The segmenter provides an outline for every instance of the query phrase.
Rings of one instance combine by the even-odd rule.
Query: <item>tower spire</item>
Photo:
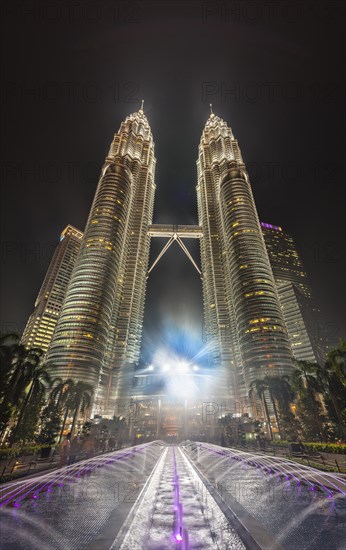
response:
[[[210,105],[210,115],[213,116],[214,115],[213,111],[212,102]]]
[[[141,106],[140,110],[143,111],[144,109],[144,99],[142,99],[141,102]]]

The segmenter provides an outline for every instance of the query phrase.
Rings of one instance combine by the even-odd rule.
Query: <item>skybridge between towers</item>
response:
[[[197,239],[201,238],[203,235],[202,227],[198,225],[181,225],[159,224],[155,224],[153,225],[149,225],[148,230],[148,235],[151,237],[165,237],[170,238],[176,236],[180,238]]]
[[[148,271],[148,276],[152,270],[174,242],[177,242],[193,265],[201,277],[202,276],[201,271],[185,245],[182,239],[200,239],[203,235],[202,227],[197,225],[181,225],[159,224],[156,224],[148,226],[148,236],[153,237],[168,238],[168,240]]]

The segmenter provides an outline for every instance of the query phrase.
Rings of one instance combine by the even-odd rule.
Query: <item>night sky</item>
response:
[[[196,186],[197,146],[212,102],[216,113],[227,121],[238,140],[250,174],[260,220],[287,228],[296,239],[323,315],[328,338],[334,341],[345,334],[345,204],[343,173],[345,119],[343,39],[345,19],[342,2],[104,2],[17,2],[2,3],[4,25],[1,36],[6,53],[2,71],[2,234],[1,331],[24,329],[61,231],[69,223],[83,230],[97,183],[99,172],[111,142],[123,118],[139,108],[141,98],[145,98],[145,110],[153,132],[157,162],[154,223],[197,223]],[[163,340],[172,326],[202,336],[202,295],[200,277],[175,244],[153,271],[148,284],[144,336],[145,355]],[[198,241],[185,242],[199,263]],[[152,243],[152,261],[164,243],[156,238]]]

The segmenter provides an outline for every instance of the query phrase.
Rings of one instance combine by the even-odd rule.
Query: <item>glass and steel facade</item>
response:
[[[323,363],[326,357],[326,349],[321,314],[315,302],[303,263],[293,238],[289,233],[278,226],[261,222],[262,231],[274,275],[285,320],[294,356],[300,360]]]
[[[53,339],[47,354],[47,363],[54,375],[64,379],[71,378],[90,383],[95,389],[94,410],[104,415],[113,408],[111,402],[116,396],[119,377],[127,364],[138,358],[141,334],[150,239],[147,234],[147,227],[152,221],[153,202],[155,189],[154,177],[155,167],[154,147],[150,126],[144,113],[142,109],[126,118],[115,135],[102,170],[79,252]]]
[[[238,143],[227,124],[220,118],[211,113],[204,129],[200,144],[197,165],[198,179],[197,190],[199,223],[202,227],[201,252],[206,331],[213,351],[213,362],[221,366],[226,375],[227,395],[246,403],[251,382],[266,375],[280,375],[289,374],[293,368],[292,353],[274,278],[263,237],[248,176]]]
[[[28,347],[39,347],[46,353],[51,341],[58,319],[71,275],[81,243],[83,233],[69,224],[61,233],[59,245],[56,248],[37,298],[35,304],[35,308],[28,321],[22,337],[22,343]]]

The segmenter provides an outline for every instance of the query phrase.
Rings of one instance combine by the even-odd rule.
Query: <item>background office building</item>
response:
[[[28,321],[22,337],[22,343],[28,347],[37,347],[42,349],[46,353],[52,338],[62,306],[68,285],[80,246],[83,233],[71,225],[68,225],[61,234],[60,241],[54,253],[39,293],[35,303],[35,308]]]
[[[301,258],[292,236],[280,227],[261,222],[261,226],[277,287],[294,356],[300,360],[322,363],[325,361],[326,349],[323,332],[323,323],[320,312],[314,300],[308,278],[303,266]]]

